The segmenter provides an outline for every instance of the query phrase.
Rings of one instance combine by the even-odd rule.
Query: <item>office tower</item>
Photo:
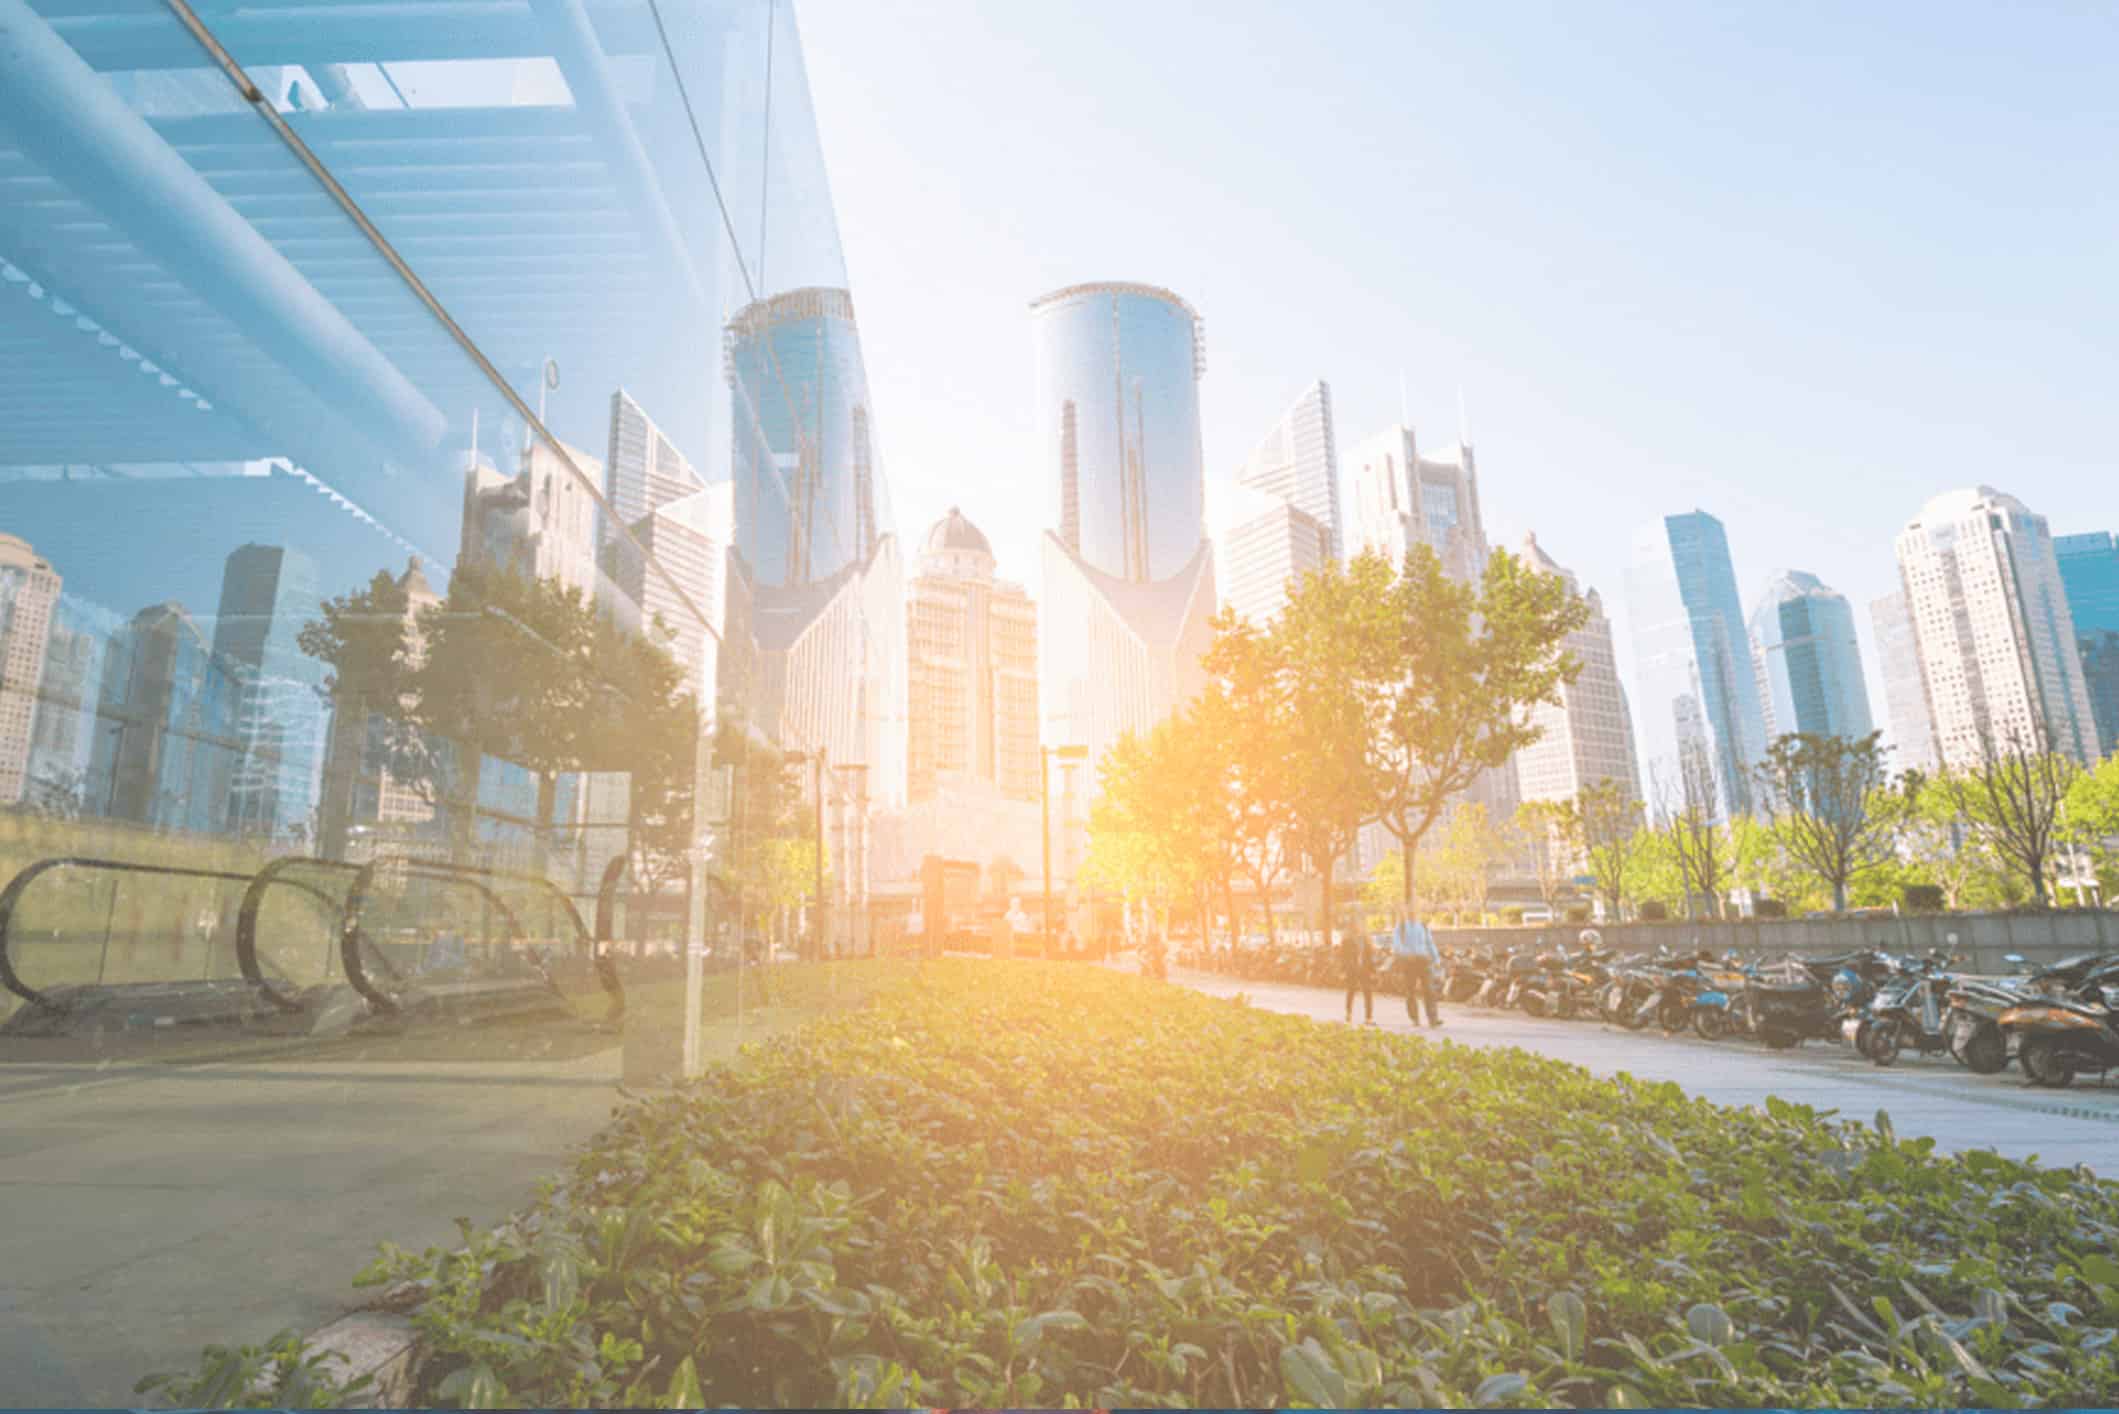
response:
[[[1522,556],[1528,567],[1561,577],[1571,592],[1583,597],[1591,613],[1586,623],[1570,634],[1564,647],[1583,667],[1575,681],[1560,688],[1560,704],[1540,704],[1532,710],[1532,723],[1543,732],[1539,740],[1516,754],[1515,767],[1522,800],[1564,801],[1577,797],[1584,788],[1602,780],[1616,780],[1630,793],[1636,789],[1637,769],[1629,709],[1618,675],[1611,626],[1595,588],[1584,592],[1574,574],[1555,562],[1532,535],[1525,537]]]
[[[1892,752],[1891,767],[1896,771],[1933,772],[1937,763],[1933,731],[1922,678],[1918,644],[1904,592],[1895,591],[1872,601],[1871,614],[1882,673]]]
[[[1939,759],[1946,767],[1976,767],[1992,752],[2049,751],[2084,761],[2095,759],[2096,731],[2069,607],[2047,522],[2011,495],[1983,486],[1948,492],[1931,500],[1898,536],[1896,548],[1901,581],[1912,621]]]
[[[747,604],[752,640],[740,649],[757,678],[755,709],[764,728],[788,749],[823,752],[835,766],[861,765],[870,799],[885,806],[903,802],[905,786],[905,664],[902,572],[887,489],[875,443],[863,357],[851,297],[843,288],[800,288],[756,301],[738,312],[725,328],[725,366],[732,396],[734,566],[743,583],[727,589]]]
[[[1725,530],[1713,515],[1697,511],[1655,519],[1635,533],[1628,572],[1627,597],[1634,641],[1637,688],[1634,720],[1645,802],[1652,811],[1669,811],[1710,799],[1719,815],[1741,814],[1750,809],[1752,774],[1766,753],[1767,741],[1758,674],[1745,624]]]
[[[61,591],[61,576],[18,536],[0,534],[0,804],[13,804],[24,797],[36,709],[53,609]]]
[[[181,604],[170,602],[142,609],[116,634],[103,678],[96,740],[92,749],[87,805],[94,813],[158,829],[202,832],[227,830],[235,769],[243,744],[237,733],[238,686],[198,625]]]
[[[1228,583],[1224,605],[1253,623],[1263,625],[1279,615],[1294,587],[1306,576],[1334,559],[1329,527],[1280,497],[1240,486],[1236,488],[1228,529],[1223,532],[1221,557]]]
[[[70,817],[90,810],[86,792],[92,745],[95,738],[103,672],[112,639],[123,623],[119,616],[67,593],[61,593],[54,605],[39,688],[24,799],[42,809]]]
[[[322,617],[317,568],[306,555],[275,545],[247,544],[230,553],[225,562],[211,651],[229,676],[235,696],[235,728],[240,750],[231,782],[228,827],[237,833],[293,837],[305,843],[314,838],[326,731],[323,665],[300,650],[298,636],[303,625]]]
[[[1754,607],[1750,622],[1751,644],[1761,683],[1760,698],[1768,740],[1794,733],[1861,740],[1874,730],[1852,609],[1845,597],[1807,572],[1783,569],[1774,575]]]
[[[1263,439],[1237,474],[1237,483],[1269,494],[1299,509],[1327,530],[1329,559],[1342,558],[1343,535],[1335,435],[1330,388],[1321,379],[1307,388]]]
[[[1134,283],[1072,285],[1031,303],[1037,365],[1035,414],[1040,446],[1050,461],[1053,526],[1043,539],[1039,677],[1045,742],[1086,746],[1095,761],[1122,733],[1146,731],[1204,685],[1199,664],[1216,604],[1214,558],[1204,524],[1204,481],[1197,383],[1205,365],[1200,322],[1188,303],[1168,291]]]
[[[2119,540],[2110,531],[2055,537],[2056,557],[2076,635],[2077,647],[2092,705],[2099,754],[2119,752]]]
[[[1351,525],[1345,541],[1348,555],[1374,549],[1397,568],[1415,543],[1433,548],[1448,574],[1472,582],[1483,574],[1488,551],[1480,510],[1475,458],[1471,447],[1461,441],[1438,458],[1421,455],[1413,429],[1400,424],[1359,443],[1348,455],[1353,492]]]
[[[463,553],[535,577],[554,580],[575,589],[593,603],[597,596],[599,577],[599,510],[590,486],[609,486],[604,461],[564,442],[560,446],[588,480],[585,484],[540,438],[523,454],[519,471],[512,477],[478,461],[466,472]],[[656,506],[672,500],[684,477],[627,476],[628,495],[640,490]],[[644,419],[629,399],[618,421],[630,443],[653,447],[661,437],[644,429]]]
[[[916,804],[934,797],[938,782],[969,778],[989,783],[1007,798],[1035,802],[1039,796],[1036,607],[1021,586],[995,578],[996,563],[987,538],[955,507],[929,531],[917,573],[907,585],[908,799]]]
[[[722,482],[659,506],[631,525],[631,540],[612,547],[612,580],[622,592],[623,620],[637,612],[638,621],[625,624],[664,646],[685,672],[685,685],[702,705],[711,705],[717,680],[730,550],[734,538],[733,483]]]
[[[612,393],[608,455],[604,473],[605,496],[618,523],[632,525],[656,507],[692,494],[704,483],[688,461],[675,447],[635,398],[622,387]]]

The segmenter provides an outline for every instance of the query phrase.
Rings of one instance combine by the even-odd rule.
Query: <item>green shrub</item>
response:
[[[1902,904],[1906,911],[1920,913],[1933,913],[1945,911],[1946,896],[1941,886],[1930,884],[1907,884],[1902,891]]]
[[[1591,919],[1592,913],[1591,906],[1577,904],[1568,906],[1565,911],[1566,921],[1573,923],[1586,923]]]
[[[1781,900],[1766,898],[1760,898],[1754,904],[1754,916],[1763,919],[1782,919],[1788,916],[1788,906]]]
[[[1781,1101],[1733,1112],[1627,1076],[1611,1081],[1513,1049],[1474,1049],[1310,1022],[1098,970],[1037,963],[942,962],[872,1006],[756,1047],[685,1094],[629,1106],[536,1207],[450,1251],[386,1252],[365,1280],[412,1284],[425,1356],[414,1404],[1014,1407],[1192,1405],[1950,1406],[2118,1399],[2119,1189],[1977,1151],[1959,1156]]]
[[[1519,925],[1523,922],[1525,910],[1519,906],[1508,906],[1501,910],[1500,918],[1503,923],[1509,925]]]
[[[1640,905],[1638,915],[1641,921],[1656,922],[1667,921],[1669,916],[1668,908],[1662,901],[1650,900]]]

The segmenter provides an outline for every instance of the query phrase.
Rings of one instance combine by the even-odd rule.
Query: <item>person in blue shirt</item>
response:
[[[1419,1016],[1418,1004],[1424,1003],[1429,1027],[1441,1027],[1437,997],[1437,975],[1440,970],[1440,955],[1431,931],[1409,910],[1401,907],[1397,912],[1397,922],[1391,938],[1392,951],[1405,985],[1406,1006],[1409,1019],[1417,1023]]]

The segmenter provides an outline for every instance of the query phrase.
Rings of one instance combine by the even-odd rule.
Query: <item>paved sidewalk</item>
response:
[[[1654,1029],[1641,1034],[1591,1021],[1540,1020],[1512,1011],[1484,1011],[1444,1005],[1442,1030],[1417,1029],[1418,1034],[1475,1046],[1518,1046],[1610,1076],[1623,1072],[1645,1079],[1674,1081],[1695,1095],[1730,1106],[1756,1105],[1769,1095],[1867,1121],[1885,1109],[1900,1136],[1932,1136],[1945,1151],[1983,1148],[2056,1166],[2086,1165],[2100,1175],[2119,1177],[2119,1084],[2100,1086],[2084,1080],[2064,1092],[2028,1087],[2014,1068],[1993,1077],[1974,1076],[1948,1057],[1904,1060],[1886,1071],[1828,1042],[1811,1042],[1789,1052],[1771,1052],[1746,1041],[1708,1042],[1687,1035],[1671,1038]],[[1210,973],[1173,969],[1172,980],[1215,996],[1245,994],[1252,1005],[1341,1023],[1344,992],[1300,985],[1251,982]],[[1377,995],[1376,1025],[1397,1032],[1413,1032],[1401,997]]]
[[[203,1065],[10,1064],[0,1068],[0,1407],[131,1406],[142,1374],[193,1369],[204,1345],[259,1342],[282,1328],[314,1329],[373,1296],[351,1284],[385,1239],[415,1250],[456,1241],[455,1218],[490,1224],[522,1206],[622,1104],[619,1049],[609,1046],[574,1059],[365,1061],[332,1060],[330,1049]],[[750,1017],[740,1039],[750,1042],[810,1018],[788,1009]],[[733,1020],[709,1020],[702,1036],[709,1058],[733,1054],[738,1036]]]

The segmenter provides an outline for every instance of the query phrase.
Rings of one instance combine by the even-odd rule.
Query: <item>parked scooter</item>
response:
[[[2003,1012],[1998,1020],[2008,1040],[2009,1049],[2033,1085],[2065,1089],[2078,1074],[2119,1068],[2119,989],[2119,985],[2104,985],[2068,995],[2046,997]]]
[[[1947,997],[1955,979],[1943,969],[1953,960],[1933,953],[1909,976],[1908,985],[1895,990],[1889,998],[1880,998],[1872,1008],[1871,1029],[1868,1041],[1868,1058],[1878,1066],[1894,1065],[1903,1051],[1910,1049],[1927,1056],[1949,1051],[1949,1030],[1946,1024]]]
[[[2000,1014],[2027,1001],[2026,989],[2032,979],[2021,976],[2002,977],[1958,977],[1947,993],[1944,1027],[1951,1055],[1974,1074],[1996,1074],[2009,1065],[2007,1037],[1999,1023]],[[2011,953],[2003,959],[2019,972],[2026,962],[2022,955]]]

